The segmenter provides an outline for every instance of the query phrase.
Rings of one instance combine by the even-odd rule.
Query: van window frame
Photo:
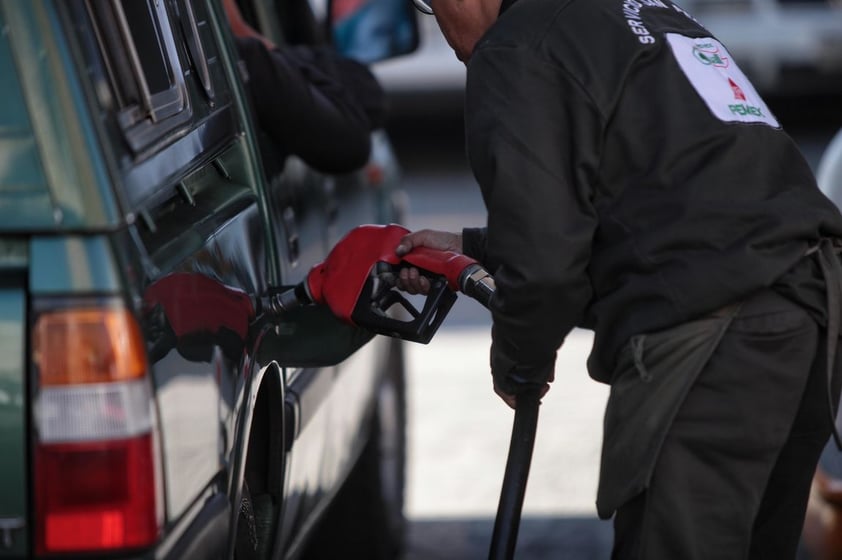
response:
[[[96,39],[106,71],[111,91],[110,108],[114,110],[117,122],[129,147],[137,155],[188,121],[192,115],[184,74],[175,43],[166,1],[158,0],[85,0],[85,6],[94,29]],[[132,31],[140,28],[154,32],[154,37],[143,37],[147,42],[140,46]],[[127,6],[133,11],[131,27],[126,11]],[[143,19],[144,12],[148,15],[148,19]]]

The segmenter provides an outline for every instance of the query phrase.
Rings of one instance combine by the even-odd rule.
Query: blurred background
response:
[[[407,513],[411,522],[406,560],[454,560],[486,557],[504,470],[513,414],[493,393],[488,369],[489,315],[479,305],[463,297],[459,300],[436,338],[428,345],[407,344],[410,382],[409,467]],[[830,184],[840,184],[841,157],[828,148],[842,123],[842,15],[839,4],[823,0],[697,0],[681,4],[719,38],[765,97],[775,114],[799,145],[815,171],[823,166],[823,188],[830,193]],[[594,506],[603,410],[608,388],[590,380],[584,367],[592,336],[588,331],[573,331],[560,352],[555,381],[541,408],[537,439],[520,532],[517,557],[527,559],[601,560],[610,558],[612,525],[597,519]],[[465,157],[462,110],[465,70],[442,39],[433,17],[421,17],[422,45],[417,53],[376,65],[373,69],[389,93],[391,112],[388,127],[404,171],[410,229],[433,228],[457,231],[466,225],[484,225],[484,209]]]

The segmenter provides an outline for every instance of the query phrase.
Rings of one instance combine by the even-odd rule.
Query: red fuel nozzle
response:
[[[305,281],[297,286],[271,297],[264,305],[278,314],[305,304],[314,303],[327,305],[336,317],[344,321],[379,333],[424,343],[430,340],[456,299],[456,292],[460,290],[487,306],[494,292],[493,278],[474,259],[452,251],[440,251],[427,248],[416,248],[403,257],[396,256],[395,249],[409,231],[400,225],[363,225],[352,230],[334,247],[325,260],[310,271]],[[425,297],[423,308],[419,310],[395,288],[395,279],[401,267],[413,266],[430,280],[432,289]],[[411,318],[403,319],[390,310],[394,305],[403,308]]]
[[[441,251],[419,246],[403,257],[403,261],[430,273],[441,275],[445,277],[451,290],[460,291],[475,299],[488,308],[495,291],[494,280],[490,273],[474,259],[463,254],[450,251]]]

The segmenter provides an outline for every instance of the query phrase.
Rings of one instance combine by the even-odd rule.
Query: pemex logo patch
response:
[[[778,122],[756,90],[721,43],[713,38],[693,38],[669,32],[666,37],[678,64],[699,95],[705,102],[715,117],[727,122],[762,123],[777,128],[781,127]]]
[[[693,54],[703,65],[710,65],[723,68],[727,68],[729,64],[729,58],[722,56],[718,46],[711,42],[704,42],[693,45]]]
[[[734,94],[735,100],[746,101],[746,97],[741,88],[729,77],[728,80],[730,86]]]

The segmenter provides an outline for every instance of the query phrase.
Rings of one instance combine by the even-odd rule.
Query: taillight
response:
[[[153,544],[158,538],[162,518],[153,406],[144,341],[135,318],[121,305],[45,311],[38,315],[33,329],[32,348],[37,387],[34,422],[37,432],[34,448],[37,549],[39,553],[95,551],[143,547]]]

